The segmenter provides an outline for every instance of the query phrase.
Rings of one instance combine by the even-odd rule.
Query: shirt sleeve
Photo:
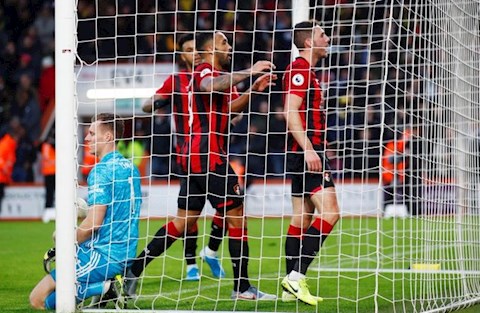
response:
[[[302,68],[294,68],[290,70],[292,71],[286,73],[286,77],[284,83],[285,87],[284,88],[287,94],[293,94],[303,98],[305,98],[308,90],[309,84],[309,71]]]
[[[113,183],[109,171],[106,166],[98,165],[93,168],[88,177],[88,206],[97,205],[107,205],[111,203],[113,198]]]
[[[195,78],[197,82],[197,86],[200,86],[202,81],[206,78],[209,77],[213,77],[215,76],[213,71],[211,67],[206,66],[202,66],[195,70]]]
[[[173,94],[173,83],[174,79],[173,78],[173,74],[166,79],[163,84],[156,92],[157,95],[169,96]]]

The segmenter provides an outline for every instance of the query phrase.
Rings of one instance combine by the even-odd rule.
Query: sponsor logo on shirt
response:
[[[98,193],[102,193],[104,192],[103,188],[102,188],[97,184],[93,185],[90,188],[90,192]]]

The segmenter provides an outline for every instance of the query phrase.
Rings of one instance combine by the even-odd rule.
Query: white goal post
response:
[[[211,30],[225,33],[233,49],[232,70],[250,68],[257,60],[268,59],[277,65],[278,82],[267,93],[254,95],[239,124],[230,127],[229,154],[243,179],[250,248],[249,279],[263,291],[278,295],[279,299],[270,303],[233,301],[230,297],[233,282],[227,234],[218,253],[227,277],[219,279],[210,274],[209,267],[198,258],[200,282],[186,281],[183,240],[177,240],[172,247],[151,263],[142,275],[135,300],[129,300],[125,311],[154,311],[345,312],[441,312],[469,307],[480,302],[480,104],[480,0],[383,0],[361,1],[331,0],[210,0],[186,1],[70,0],[56,2],[55,12],[56,102],[56,126],[57,170],[56,190],[57,312],[74,312],[77,308],[75,301],[75,198],[85,196],[84,132],[91,116],[106,111],[120,115],[127,125],[125,144],[138,142],[145,150],[130,157],[137,161],[142,173],[143,202],[139,254],[168,218],[176,214],[179,183],[171,166],[175,161],[175,131],[169,111],[142,113],[141,105],[172,75],[181,72],[176,41],[184,34]],[[342,216],[307,272],[311,293],[324,298],[315,308],[298,302],[282,302],[281,280],[285,275],[285,242],[291,214],[290,176],[286,173],[285,144],[287,133],[284,121],[282,80],[287,66],[298,54],[292,42],[294,24],[311,18],[318,20],[330,39],[329,56],[314,67],[323,92],[327,142],[326,150]],[[208,203],[198,223],[198,252],[207,244],[214,210]],[[240,93],[249,88],[250,80],[238,85]],[[106,310],[115,308],[108,302]]]
[[[61,153],[56,153],[56,168],[62,170],[58,172],[63,174],[55,176],[55,184],[62,187],[56,189],[55,195],[57,208],[56,213],[56,270],[57,274],[56,287],[56,300],[57,306],[56,311],[64,313],[76,311],[75,296],[76,292],[75,279],[75,228],[76,224],[75,220],[76,214],[74,202],[76,198],[76,170],[77,166],[76,157],[77,142],[76,138],[77,124],[75,93],[75,78],[74,67],[76,55],[75,29],[76,25],[75,1],[57,1],[55,5],[55,52],[56,66],[55,73],[56,77],[55,86],[55,134],[56,150]]]

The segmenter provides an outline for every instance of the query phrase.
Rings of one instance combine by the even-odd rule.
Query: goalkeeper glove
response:
[[[55,257],[56,253],[55,248],[51,248],[45,253],[43,261],[43,266],[46,273],[49,274],[51,271],[52,263],[55,262]]]

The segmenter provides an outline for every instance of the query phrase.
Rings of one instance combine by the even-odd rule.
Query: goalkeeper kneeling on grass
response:
[[[138,240],[138,227],[141,199],[140,175],[136,167],[115,150],[115,140],[122,137],[124,126],[123,121],[113,114],[101,113],[94,117],[85,140],[91,150],[100,160],[90,173],[88,177],[88,201],[89,209],[87,215],[77,229],[76,234],[78,244],[77,249],[76,279],[77,283],[77,303],[94,296],[99,296],[106,300],[116,300],[117,309],[122,307],[124,302],[120,290],[122,283],[118,275],[123,274],[131,259],[135,257]],[[35,286],[30,295],[30,304],[37,309],[52,309],[56,307],[55,281],[56,277],[54,269]],[[46,256],[48,260],[54,256],[54,251],[49,251]]]

